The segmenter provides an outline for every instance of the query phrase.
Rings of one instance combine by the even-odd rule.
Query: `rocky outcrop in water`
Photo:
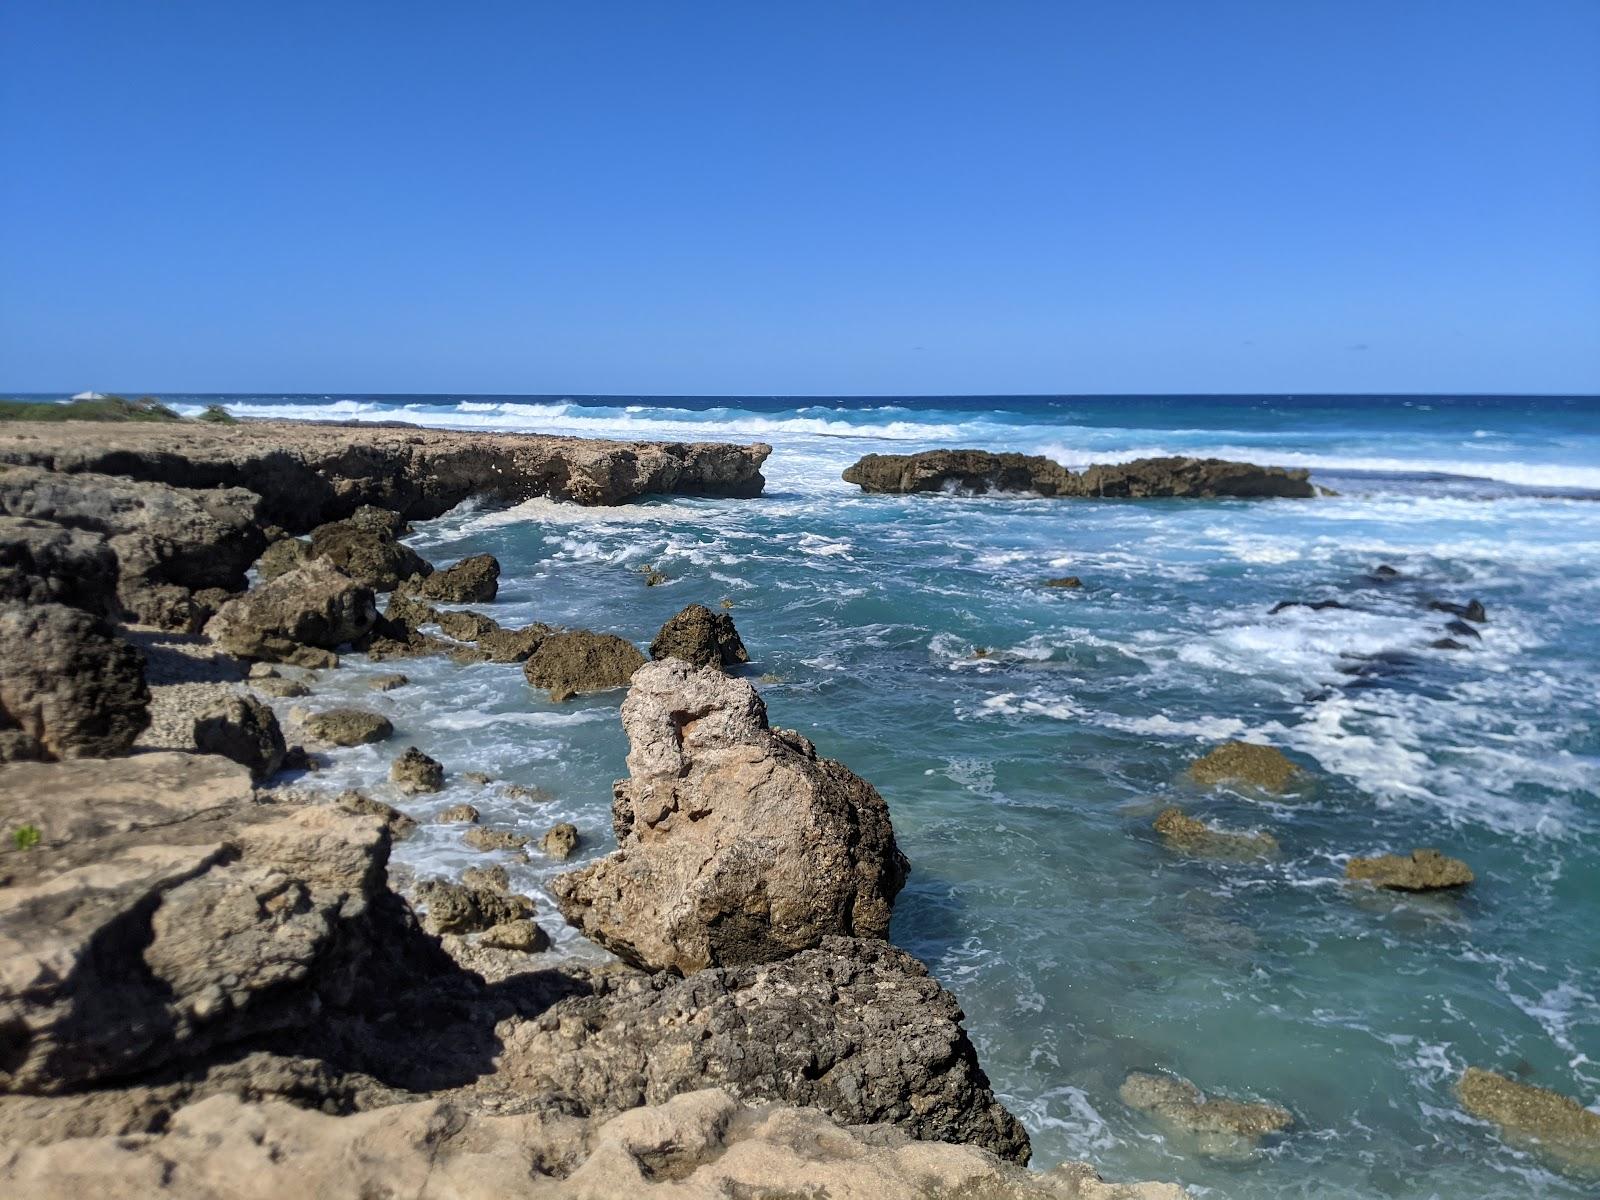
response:
[[[1600,1115],[1562,1094],[1476,1067],[1468,1067],[1456,1086],[1463,1107],[1474,1116],[1494,1123],[1507,1139],[1534,1150],[1562,1168],[1600,1178]]]
[[[1276,839],[1268,833],[1221,829],[1189,816],[1176,807],[1169,807],[1160,813],[1154,823],[1154,828],[1168,846],[1179,852],[1199,857],[1227,860],[1239,860],[1271,856],[1280,848]]]
[[[715,665],[723,668],[749,662],[749,656],[728,613],[715,613],[702,604],[690,604],[664,624],[649,646],[652,659],[678,658],[696,667]]]
[[[72,474],[94,472],[187,488],[244,488],[260,497],[260,519],[296,533],[351,516],[361,505],[372,505],[414,520],[435,517],[474,495],[509,504],[540,496],[586,504],[617,504],[649,494],[759,496],[765,482],[759,470],[772,447],[709,443],[613,442],[561,437],[273,421],[222,426],[149,424],[13,423],[0,428],[0,461]]]
[[[401,791],[409,795],[416,795],[437,792],[444,786],[444,772],[443,765],[414,746],[406,748],[390,767],[389,778]]]
[[[225,650],[242,658],[289,662],[307,666],[333,665],[336,661],[333,651],[368,634],[377,618],[373,592],[325,562],[314,561],[278,577],[225,604],[205,628],[208,636]]]
[[[1175,1075],[1131,1073],[1120,1088],[1120,1099],[1131,1108],[1151,1114],[1169,1127],[1196,1137],[1199,1150],[1228,1158],[1250,1152],[1262,1138],[1292,1127],[1294,1117],[1281,1106],[1259,1101],[1249,1102],[1206,1096],[1194,1083]]]
[[[553,699],[563,699],[580,692],[600,691],[627,686],[635,671],[646,662],[643,654],[633,645],[620,637],[583,630],[567,630],[541,637],[537,647],[523,663],[524,674],[530,685],[549,690]]]
[[[105,622],[83,610],[54,603],[2,603],[0,611],[0,761],[103,757],[126,753],[149,722],[150,694],[144,680],[143,654],[114,635]]]
[[[387,718],[380,714],[357,708],[341,707],[313,713],[290,713],[298,718],[299,727],[312,739],[333,746],[347,747],[374,743],[385,740],[393,734],[393,725]]]
[[[422,599],[443,603],[488,603],[496,598],[501,570],[498,560],[490,554],[480,554],[466,558],[422,578],[411,581],[411,590]]]
[[[1435,849],[1415,849],[1409,856],[1387,855],[1372,857],[1353,857],[1346,865],[1346,877],[1352,880],[1368,882],[1380,888],[1407,891],[1425,891],[1463,887],[1473,882],[1474,874],[1465,862],[1445,856]]]
[[[1273,747],[1254,743],[1230,741],[1212,750],[1191,765],[1188,774],[1195,782],[1205,785],[1239,785],[1278,795],[1289,790],[1302,780],[1304,773],[1299,766]]]
[[[894,900],[909,867],[896,845],[887,807],[874,788],[838,762],[819,757],[803,737],[769,727],[763,702],[750,684],[673,658],[639,668],[622,708],[630,775],[614,789],[613,818],[620,848],[608,857],[552,882],[553,892],[566,919],[626,961],[655,970],[696,971],[711,965],[769,962],[839,934],[886,938]]]
[[[101,536],[117,558],[119,604],[142,622],[166,629],[196,631],[212,609],[194,598],[196,591],[238,592],[246,585],[245,571],[263,550],[266,539],[258,524],[259,497],[240,488],[191,489],[100,474],[65,475],[32,467],[0,468],[0,514],[44,521]]]
[[[1309,498],[1316,494],[1307,470],[1266,467],[1224,460],[1177,457],[1141,459],[1122,464],[1092,466],[1078,474],[1045,457],[967,449],[925,451],[912,454],[868,454],[844,471],[843,478],[870,493],[956,492],[982,494],[992,492],[1028,493],[1051,497],[1106,498],[1169,498],[1264,497]]]
[[[433,566],[409,547],[398,541],[392,530],[384,525],[368,521],[350,519],[317,526],[311,533],[308,553],[311,559],[325,561],[359,583],[381,592],[391,591],[404,579],[432,574]]]

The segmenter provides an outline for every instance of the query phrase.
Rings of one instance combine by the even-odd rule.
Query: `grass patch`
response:
[[[184,418],[151,395],[129,400],[112,394],[98,399],[57,402],[34,402],[0,401],[0,421],[67,421],[74,420],[107,422],[130,421],[178,422]]]

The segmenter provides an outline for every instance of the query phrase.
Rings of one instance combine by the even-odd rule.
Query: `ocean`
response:
[[[1461,1112],[1452,1085],[1466,1065],[1489,1067],[1594,1103],[1600,1085],[1600,398],[1269,396],[834,399],[329,395],[164,397],[188,413],[215,400],[239,416],[408,421],[432,426],[650,439],[769,441],[766,496],[754,501],[684,498],[589,510],[537,500],[506,510],[468,507],[418,526],[410,541],[435,563],[489,551],[504,567],[496,620],[580,625],[644,642],[683,604],[728,600],[774,723],[799,729],[882,791],[913,869],[891,933],[957,995],[995,1089],[1031,1131],[1037,1165],[1084,1157],[1112,1178],[1175,1180],[1226,1199],[1593,1197],[1594,1183],[1563,1175]],[[402,805],[420,817],[463,799],[532,833],[572,819],[593,856],[609,851],[610,782],[625,772],[615,692],[553,705],[512,667],[408,660],[413,686],[374,696],[360,677],[397,669],[351,658],[318,686],[317,703],[355,700],[390,714],[398,733],[389,744],[340,752],[325,781],[355,785],[412,742],[446,764],[542,789],[534,799],[501,797],[461,784]],[[859,455],[944,446],[1044,453],[1070,466],[1163,454],[1205,454],[1308,469],[1338,495],[1307,501],[1060,501],[1024,497],[866,496],[839,476]],[[1252,1156],[1212,1159],[1119,1101],[1129,1071],[1174,1071],[1214,1094],[1272,1099],[1294,1112],[1295,1129]],[[1315,772],[1305,795],[1272,801],[1187,785],[1186,764],[1232,737],[1272,743]],[[1341,881],[1348,856],[1432,846],[1469,862],[1478,880],[1465,894],[1405,897],[1355,891]],[[1282,852],[1264,862],[1216,862],[1175,856],[1150,827],[1169,804],[1229,826],[1270,831]],[[396,852],[400,870],[450,874],[475,860],[450,828],[426,825]],[[513,871],[565,955],[600,955],[561,923],[541,889],[557,866],[539,860]],[[1428,605],[1477,598],[1490,617],[1464,650],[1436,649],[1449,617]],[[1278,601],[1323,599],[1349,607],[1269,611]],[[1044,578],[1080,575],[1082,590],[1046,589]]]

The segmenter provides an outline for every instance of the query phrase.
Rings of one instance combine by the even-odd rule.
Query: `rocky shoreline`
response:
[[[989,1088],[955,998],[884,937],[906,870],[882,796],[797,734],[770,727],[756,689],[723,671],[746,657],[731,619],[691,604],[643,652],[612,636],[539,625],[507,630],[488,616],[429,603],[492,603],[499,564],[471,560],[435,568],[397,541],[406,524],[470,498],[616,503],[654,492],[754,496],[767,447],[633,443],[276,423],[212,427],[15,425],[0,433],[0,612],[12,644],[0,681],[0,1187],[9,1195],[243,1196],[300,1191],[356,1196],[441,1188],[454,1195],[778,1194],[1043,1196],[1159,1200],[1183,1194],[1168,1184],[1107,1185],[1081,1164],[1028,1174],[1028,1135]],[[428,654],[506,664],[552,694],[629,686],[621,717],[632,747],[613,811],[618,850],[557,882],[563,915],[626,961],[597,967],[550,959],[534,907],[493,864],[396,892],[387,869],[390,848],[416,821],[366,794],[275,782],[280,767],[316,767],[318,748],[388,737],[387,721],[358,709],[326,711],[284,728],[251,689],[283,697],[354,649],[388,659]],[[533,839],[459,812],[468,845],[515,855]],[[444,770],[418,746],[396,760],[396,786],[427,793]],[[555,858],[570,852],[576,832],[556,827],[541,844]]]

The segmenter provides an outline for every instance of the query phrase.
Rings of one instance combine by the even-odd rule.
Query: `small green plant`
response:
[[[18,851],[24,851],[32,849],[40,843],[42,834],[37,826],[29,824],[18,827],[13,833],[12,839]]]
[[[220,405],[213,404],[208,406],[196,419],[201,422],[221,424],[238,424],[237,419],[228,412],[225,408]]]

